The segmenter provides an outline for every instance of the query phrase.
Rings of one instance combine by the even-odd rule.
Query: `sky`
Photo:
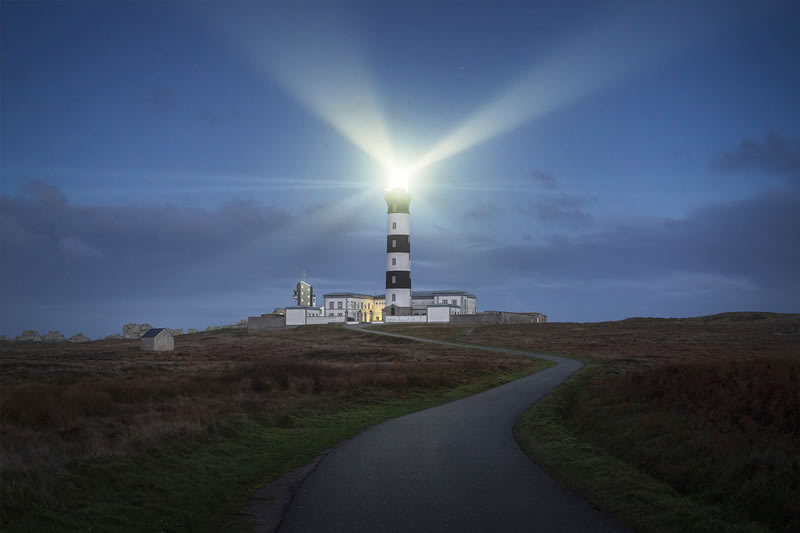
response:
[[[800,312],[800,12],[794,1],[654,2],[327,1],[141,2],[4,1],[0,11],[0,335],[17,336],[24,328],[97,337],[119,332],[127,321],[181,329],[227,324],[291,304],[292,289],[304,272],[318,294],[342,291],[381,294],[385,280],[386,184],[391,168],[410,172],[412,285],[415,290],[454,289],[475,293],[479,310],[539,311],[551,321],[604,321],[636,316],[679,317],[734,311]]]

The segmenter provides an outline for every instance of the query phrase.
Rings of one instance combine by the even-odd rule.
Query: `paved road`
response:
[[[558,362],[557,366],[474,396],[379,424],[341,445],[326,456],[299,489],[281,524],[280,532],[423,532],[427,531],[448,532],[490,531],[495,532],[630,531],[549,477],[522,452],[512,434],[513,423],[530,405],[545,395],[582,366],[578,361],[551,356],[536,356]],[[486,348],[490,350],[534,355],[524,351]]]

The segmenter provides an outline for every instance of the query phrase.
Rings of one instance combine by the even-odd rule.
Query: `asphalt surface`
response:
[[[483,347],[489,350],[531,355],[557,362],[557,366],[474,396],[379,424],[332,450],[302,483],[280,524],[280,532],[467,532],[471,531],[514,532],[606,532],[631,531],[554,480],[536,465],[521,451],[512,433],[513,423],[523,412],[582,366],[579,361],[515,350]],[[435,341],[425,341],[443,344],[460,344]]]

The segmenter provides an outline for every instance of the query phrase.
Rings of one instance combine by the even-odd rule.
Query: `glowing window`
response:
[[[396,277],[394,274],[392,277],[392,284],[395,284],[396,282]]]
[[[396,239],[392,239],[392,248],[396,248]]]

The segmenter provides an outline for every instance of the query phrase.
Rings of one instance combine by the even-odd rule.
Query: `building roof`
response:
[[[456,304],[430,304],[425,307],[448,307],[459,308],[461,307]]]
[[[163,331],[166,331],[166,328],[151,328],[151,329],[147,331],[143,336],[142,334],[142,338],[146,338],[155,337],[160,333]],[[166,332],[169,333],[169,331]]]
[[[436,295],[461,295],[473,298],[476,298],[475,295],[465,291],[457,290],[436,290],[432,292]]]
[[[341,293],[328,293],[323,295],[324,298],[346,297],[359,298],[373,299],[378,298],[385,298],[385,295],[371,295],[360,293],[343,292]]]

